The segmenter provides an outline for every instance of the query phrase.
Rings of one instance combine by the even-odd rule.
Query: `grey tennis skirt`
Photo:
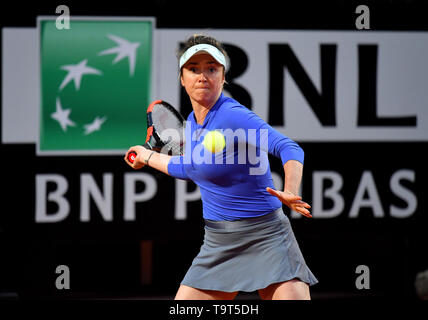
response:
[[[307,266],[301,252],[291,227],[288,217],[283,212],[281,207],[275,211],[264,216],[233,221],[217,221],[205,220],[205,232],[204,241],[199,253],[193,261],[181,284],[194,288],[227,292],[243,291],[250,292],[265,288],[271,284],[282,282],[296,278],[311,285],[315,285],[318,281]]]

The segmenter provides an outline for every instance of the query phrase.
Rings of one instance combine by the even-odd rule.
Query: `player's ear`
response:
[[[180,74],[180,81],[182,86],[184,87],[183,73],[181,69]]]
[[[225,79],[225,74],[226,72],[224,67],[223,66],[223,71],[222,82],[222,86],[225,86],[223,85],[228,84],[226,80]]]

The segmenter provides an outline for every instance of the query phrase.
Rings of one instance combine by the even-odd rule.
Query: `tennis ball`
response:
[[[206,149],[212,153],[216,153],[223,150],[225,146],[225,138],[223,134],[221,132],[217,131],[211,131],[206,134],[202,143]]]

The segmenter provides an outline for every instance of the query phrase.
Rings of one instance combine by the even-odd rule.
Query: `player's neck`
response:
[[[214,99],[210,101],[201,101],[193,100],[191,97],[191,102],[195,117],[196,120],[199,125],[202,125],[209,111],[215,104],[219,98],[221,94],[221,91],[220,94]]]
[[[193,106],[193,110],[194,112],[195,118],[198,124],[201,125],[204,123],[205,118],[209,111],[211,107],[206,107],[202,105],[196,105],[198,106]]]

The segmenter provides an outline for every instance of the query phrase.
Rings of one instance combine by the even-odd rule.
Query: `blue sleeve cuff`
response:
[[[281,156],[282,164],[284,165],[287,161],[291,160],[295,160],[300,162],[300,163],[304,164],[304,152],[302,148],[296,143],[293,144],[295,145],[289,146],[286,148],[281,152]]]

